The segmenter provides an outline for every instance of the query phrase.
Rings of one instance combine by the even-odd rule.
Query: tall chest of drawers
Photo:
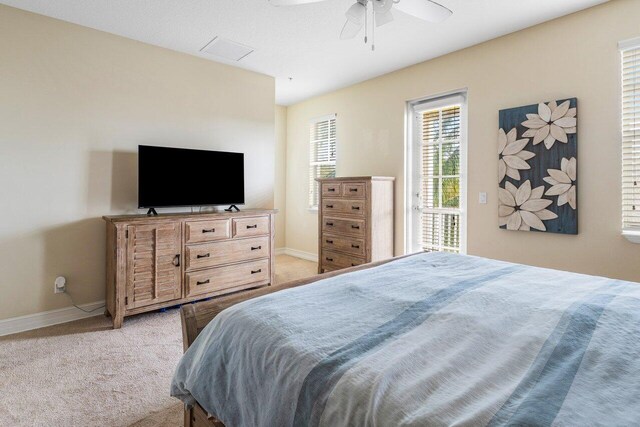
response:
[[[122,327],[123,317],[266,285],[272,284],[275,276],[274,261],[275,210],[247,210],[236,213],[172,214],[153,217],[138,215],[104,217],[107,224],[107,263],[106,312],[112,316],[114,328]]]
[[[394,233],[394,177],[341,177],[318,179],[320,195],[318,210],[319,215],[318,250],[319,256],[318,269],[319,273],[337,270],[393,257]]]

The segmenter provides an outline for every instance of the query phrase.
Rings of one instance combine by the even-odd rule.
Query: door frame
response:
[[[405,109],[405,160],[404,229],[405,243],[404,248],[405,254],[415,253],[423,249],[417,247],[419,233],[420,201],[420,190],[421,180],[420,165],[421,157],[417,147],[421,147],[421,138],[420,120],[417,114],[420,110],[439,108],[458,103],[462,104],[461,113],[461,123],[460,196],[460,253],[467,254],[468,173],[468,88],[460,89],[407,101]]]

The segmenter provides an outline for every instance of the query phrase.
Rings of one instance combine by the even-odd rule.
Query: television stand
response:
[[[158,216],[158,215],[157,211],[153,208],[149,208],[149,209],[146,215],[149,216]]]
[[[106,291],[105,296],[107,311],[111,316],[114,328],[121,328],[124,317],[175,306],[264,286],[275,283],[275,210],[260,210],[244,209],[240,212],[174,213],[151,218],[144,215],[122,215],[106,217]]]
[[[227,212],[233,212],[235,210],[236,212],[240,212],[240,210],[236,205],[232,205],[228,208],[223,210],[225,210]]]

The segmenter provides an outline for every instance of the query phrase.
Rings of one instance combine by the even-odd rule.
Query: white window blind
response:
[[[460,170],[461,150],[461,105],[450,105],[445,107],[433,109],[421,112],[421,186],[421,227],[422,249],[428,251],[437,251],[460,252],[461,242],[461,207],[460,203],[461,187],[461,174]]]
[[[622,197],[623,229],[633,234],[640,233],[640,38],[631,41],[621,43],[622,59]]]
[[[312,120],[310,124],[310,156],[309,179],[309,208],[316,208],[319,202],[319,185],[315,178],[331,178],[336,176],[336,114]]]

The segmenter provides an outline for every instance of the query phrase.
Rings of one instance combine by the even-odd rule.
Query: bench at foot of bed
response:
[[[216,418],[208,415],[206,411],[197,403],[192,409],[185,409],[184,427],[225,427],[223,423]]]

